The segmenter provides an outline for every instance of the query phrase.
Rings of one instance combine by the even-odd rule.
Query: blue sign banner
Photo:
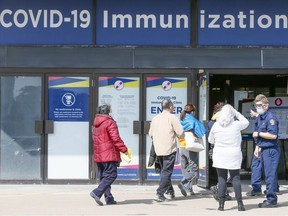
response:
[[[50,76],[48,82],[48,86],[49,116],[49,120],[65,122],[71,121],[74,122],[85,122],[89,121],[89,78],[85,77],[54,77]]]
[[[146,168],[146,176],[148,180],[159,180],[160,178],[160,174],[155,173],[155,168]],[[173,171],[171,178],[173,180],[179,180],[183,178],[183,175],[181,170],[181,166],[179,165],[175,165]]]
[[[93,19],[93,0],[43,0],[39,1],[35,0],[0,0],[0,44],[11,44],[15,45],[28,44],[63,45],[90,45],[93,41],[93,25],[91,24]]]
[[[288,4],[288,0],[278,0],[276,1],[270,0],[199,0],[198,9],[198,45],[232,45],[239,46],[237,45],[252,46],[288,46],[288,13],[287,15]]]
[[[191,11],[190,0],[144,0],[97,0],[96,15],[96,44],[99,45],[190,45],[191,23],[190,17]]]

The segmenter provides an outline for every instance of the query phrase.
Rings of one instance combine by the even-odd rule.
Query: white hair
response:
[[[234,120],[235,115],[235,111],[233,107],[231,105],[227,104],[223,106],[219,115],[216,120],[222,127],[225,127],[232,123]]]

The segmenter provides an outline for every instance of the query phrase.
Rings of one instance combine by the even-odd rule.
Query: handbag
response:
[[[190,151],[196,152],[200,152],[204,150],[205,149],[203,144],[202,139],[195,137],[193,133],[191,132],[185,132],[185,140],[186,144],[185,148]]]

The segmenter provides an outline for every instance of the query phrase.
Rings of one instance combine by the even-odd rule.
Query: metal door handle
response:
[[[143,134],[149,134],[150,124],[151,121],[144,121]]]
[[[133,121],[133,134],[142,134],[142,122],[140,121]]]
[[[45,133],[48,134],[53,134],[54,132],[54,121],[50,120],[45,120]]]
[[[44,132],[44,121],[42,120],[36,120],[35,123],[35,133],[38,134],[43,134]]]

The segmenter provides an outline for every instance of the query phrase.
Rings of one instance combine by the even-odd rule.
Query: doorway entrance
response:
[[[152,143],[151,139],[148,135],[148,131],[150,126],[150,122],[154,116],[161,112],[161,101],[169,97],[175,103],[175,114],[179,115],[191,94],[188,95],[189,84],[190,74],[187,73],[177,74],[177,76],[168,73],[163,76],[163,74],[140,73],[132,76],[128,74],[120,74],[96,75],[96,105],[94,109],[98,106],[107,103],[111,105],[112,109],[112,115],[118,126],[120,135],[124,142],[132,151],[132,158],[131,163],[121,162],[118,172],[118,176],[117,181],[125,181],[129,180],[142,183],[160,178],[159,174],[155,174],[154,167],[147,167]],[[180,164],[175,164],[175,171],[172,178],[177,179],[181,179],[181,173]]]
[[[75,76],[68,75],[63,76],[49,75],[46,80],[48,84],[47,93],[48,106],[47,107],[47,120],[45,120],[47,139],[47,173],[46,180],[76,180],[89,181],[90,177],[90,162],[89,157],[90,153],[89,149],[90,133],[90,79],[89,75]]]
[[[1,116],[0,169],[0,182],[65,183],[81,182],[92,183],[97,176],[93,160],[93,146],[91,135],[93,122],[97,106],[107,103],[111,104],[113,112],[113,117],[117,122],[120,134],[125,143],[132,151],[133,156],[130,164],[122,162],[119,169],[118,181],[142,183],[159,179],[159,175],[154,173],[154,167],[147,167],[151,145],[151,138],[147,135],[151,119],[161,111],[161,101],[169,97],[175,104],[175,114],[179,115],[187,101],[195,103],[197,95],[196,91],[192,91],[192,82],[193,76],[190,70],[161,70],[151,72],[150,70],[133,73],[114,72],[110,73],[99,71],[86,73],[72,72],[51,73],[44,70],[40,72],[34,72],[35,76],[30,75],[16,76],[1,76],[0,101]],[[176,163],[173,176],[176,180],[181,178],[180,164]]]
[[[270,70],[265,72],[257,70],[209,70],[208,74],[209,88],[209,115],[208,120],[212,115],[213,109],[213,105],[220,101],[228,103],[232,105],[241,112],[242,108],[243,102],[248,102],[252,103],[253,99],[259,94],[263,94],[268,97],[272,98],[276,97],[283,98],[288,98],[287,87],[288,78],[284,71],[274,71]],[[251,172],[251,162],[255,144],[253,139],[246,138],[244,134],[242,149],[243,154],[242,171],[241,169],[242,178],[250,178]],[[278,172],[279,178],[288,178],[287,174],[288,172],[287,168],[288,162],[286,159],[287,150],[284,148],[287,143],[287,138],[285,139],[279,139],[279,144],[282,150],[281,158]],[[212,166],[212,161],[209,159],[209,178],[211,182],[217,181],[217,175],[215,170]]]

